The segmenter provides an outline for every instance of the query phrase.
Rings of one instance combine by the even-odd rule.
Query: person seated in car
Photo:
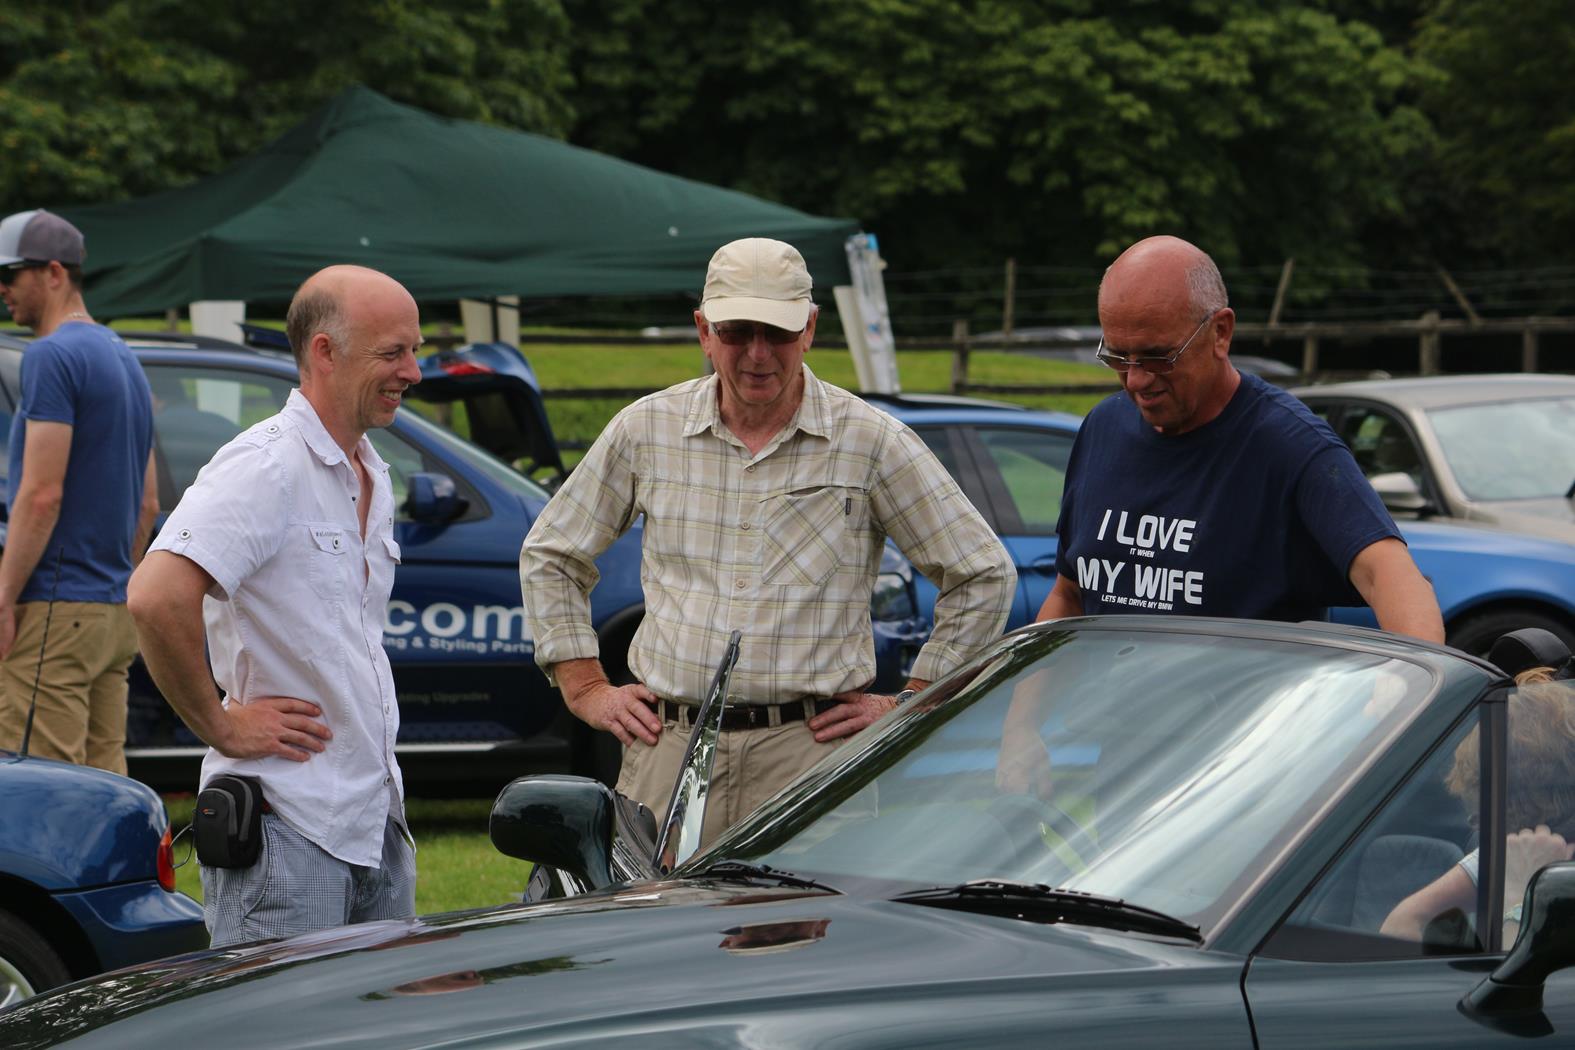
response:
[[[1512,943],[1519,930],[1522,903],[1530,878],[1544,866],[1575,856],[1575,683],[1554,681],[1554,669],[1540,666],[1515,676],[1520,691],[1510,710],[1510,770],[1506,795],[1506,827],[1520,829],[1507,835],[1505,863],[1504,944]],[[1474,850],[1437,879],[1400,902],[1382,923],[1380,934],[1419,942],[1428,923],[1450,914],[1471,915],[1476,906],[1479,851]],[[1477,798],[1480,781],[1478,732],[1474,729],[1458,747],[1446,784],[1451,792],[1466,801]]]

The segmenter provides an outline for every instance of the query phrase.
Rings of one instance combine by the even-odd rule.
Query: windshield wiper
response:
[[[1179,937],[1198,943],[1203,939],[1198,927],[1161,912],[1115,898],[1043,885],[1000,880],[980,879],[948,887],[934,887],[902,893],[890,899],[899,902],[985,913],[1047,923],[1062,922]]]
[[[693,873],[684,873],[682,877],[701,879],[710,878],[741,881],[766,880],[781,885],[825,890],[834,893],[840,892],[832,887],[812,879],[766,865],[731,859],[724,859]]]

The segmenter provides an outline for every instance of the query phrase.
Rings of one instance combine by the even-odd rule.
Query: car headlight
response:
[[[871,611],[872,618],[876,620],[895,621],[910,619],[917,615],[917,607],[909,580],[904,574],[897,572],[882,572],[877,576],[872,594]]]

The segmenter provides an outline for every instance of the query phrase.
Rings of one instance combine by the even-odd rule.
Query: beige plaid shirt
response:
[[[821,382],[804,366],[805,397],[794,419],[755,456],[720,420],[716,377],[689,381],[637,401],[616,416],[541,514],[523,543],[520,562],[523,597],[540,667],[599,655],[587,598],[599,575],[592,561],[644,514],[642,576],[647,610],[630,648],[630,669],[657,695],[695,704],[703,698],[733,628],[744,633],[731,687],[738,703],[778,703],[866,687],[876,674],[869,604],[887,535],[939,589],[935,629],[913,668],[914,677],[934,681],[1001,633],[1015,592],[1016,572],[1006,550],[943,467],[908,427],[845,390]]]

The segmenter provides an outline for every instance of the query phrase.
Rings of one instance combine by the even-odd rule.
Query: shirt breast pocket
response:
[[[787,492],[769,499],[765,508],[762,547],[762,582],[767,585],[814,586],[823,584],[839,568],[845,547],[849,541],[847,523],[855,494],[839,486]]]
[[[323,599],[334,601],[342,599],[346,589],[346,578],[355,559],[351,558],[352,545],[348,531],[335,526],[305,525],[308,534],[307,549],[307,576],[313,592]]]

